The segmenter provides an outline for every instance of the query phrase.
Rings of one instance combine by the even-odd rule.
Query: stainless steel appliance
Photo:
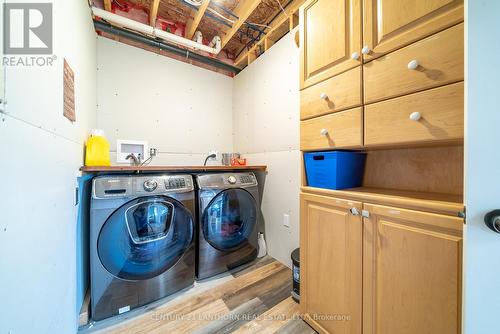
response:
[[[258,224],[260,216],[260,203],[257,179],[253,173],[221,173],[200,175],[196,177],[199,190],[199,215],[197,231],[197,275],[198,279],[208,278],[248,262],[256,258],[258,251]]]
[[[91,305],[92,319],[99,320],[122,313],[164,297],[189,286],[193,285],[195,276],[195,257],[194,234],[195,196],[193,178],[189,175],[143,175],[139,176],[106,176],[98,177],[93,180],[90,224]]]

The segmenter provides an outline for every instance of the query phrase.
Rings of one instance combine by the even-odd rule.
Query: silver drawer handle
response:
[[[320,131],[320,135],[323,136],[328,136],[329,133],[327,129],[321,129]]]

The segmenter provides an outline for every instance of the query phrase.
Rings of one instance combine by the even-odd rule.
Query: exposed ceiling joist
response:
[[[111,11],[112,5],[111,7],[112,0],[104,0],[104,9],[107,11]]]
[[[239,18],[228,31],[226,31],[224,36],[222,39],[222,49],[227,44],[252,13],[255,9],[261,2],[263,0],[242,0],[234,10],[235,15],[239,17]]]
[[[156,24],[156,20],[157,18],[160,1],[161,0],[153,0],[151,3],[149,19],[150,19],[150,26],[153,26],[153,28]]]
[[[209,4],[210,4],[210,0],[203,0],[202,4],[201,5],[198,9],[197,11],[192,11],[194,17],[191,21],[191,19],[187,22],[186,29],[186,34],[185,38],[192,39],[197,28],[207,9]]]
[[[278,31],[282,29],[284,24],[290,22],[290,30],[297,23],[296,20],[297,18],[296,13],[301,5],[306,1],[304,0],[295,0],[289,4],[285,10],[285,13],[281,13],[271,22],[270,27],[266,34],[262,36],[261,40],[246,52],[242,52],[235,61],[235,66],[244,66],[244,64],[255,60],[255,56],[257,48],[264,44],[264,50],[267,51],[271,46],[274,42],[274,36]]]

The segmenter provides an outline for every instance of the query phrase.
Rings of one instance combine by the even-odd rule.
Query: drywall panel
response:
[[[232,151],[232,78],[152,53],[139,48],[135,48],[109,39],[99,37],[97,42],[98,66],[97,82],[98,94],[98,126],[104,129],[111,144],[111,151],[116,150],[116,139],[147,140],[150,147],[156,147],[160,152],[201,154],[206,155],[209,150]]]
[[[5,113],[0,115],[0,145],[2,185],[0,191],[2,217],[0,223],[0,264],[2,278],[0,286],[0,333],[76,333],[78,313],[86,286],[85,273],[86,263],[78,262],[88,250],[82,243],[76,221],[75,192],[77,172],[83,161],[84,141],[90,129],[96,125],[96,36],[86,1],[53,1],[53,65],[42,67],[7,67],[5,91],[8,102]],[[76,123],[63,118],[63,98],[62,87],[64,58],[68,61],[75,74]],[[34,0],[29,3],[46,2]]]
[[[265,229],[269,254],[287,265],[291,265],[290,255],[292,250],[299,247],[299,197],[300,175],[299,126],[299,52],[293,40],[292,35],[288,34],[264,54],[234,78],[233,95],[233,104],[234,148],[248,159],[248,164],[268,164],[268,174],[265,179],[262,203],[262,210],[265,221]],[[284,227],[283,214],[289,215],[290,227]]]
[[[236,149],[242,153],[251,153],[296,150],[299,150],[299,116],[300,112],[299,101],[299,52],[293,40],[292,34],[288,34],[276,44],[234,78],[233,107],[234,145]]]
[[[78,144],[34,127],[12,118],[6,117],[0,124],[0,139],[3,144],[8,139],[13,145],[0,145],[0,156],[9,156],[9,165],[0,167],[1,173],[10,177],[3,177],[0,192],[2,203],[2,218],[0,222],[0,266],[2,270],[2,283],[0,287],[0,310],[1,314],[0,333],[27,333],[68,333],[75,332],[76,324],[76,249],[75,198],[76,172],[81,164],[82,146]]]
[[[83,143],[88,135],[88,128],[96,123],[96,102],[95,98],[96,66],[96,35],[91,30],[92,22],[89,18],[89,10],[86,1],[53,1],[53,45],[52,66],[22,66],[6,67],[7,93],[6,99],[9,103],[5,108],[9,115],[22,120],[35,126],[52,132],[56,135],[67,138],[76,142]],[[76,122],[71,122],[62,116],[63,98],[63,66],[65,58],[75,74]],[[47,3],[47,1],[38,1],[30,1],[30,3]],[[24,3],[26,1],[8,1]]]
[[[250,164],[267,165],[268,169],[265,181],[261,207],[265,226],[265,235],[269,254],[286,265],[291,266],[291,260],[290,256],[292,251],[299,246],[299,199],[300,177],[300,151],[296,150],[290,151],[254,153],[245,155]],[[284,214],[289,216],[290,227],[284,226]]]
[[[165,153],[161,152],[154,158],[149,165],[153,165],[158,166],[158,165],[177,166],[196,166],[203,165],[205,159],[207,155],[206,153],[201,154],[181,153]],[[219,160],[208,160],[207,165],[221,165],[220,157]],[[116,152],[111,152],[110,157],[112,161],[116,161]]]
[[[465,259],[464,274],[464,334],[487,334],[499,332],[498,313],[500,306],[500,294],[498,290],[500,283],[500,236],[487,228],[483,221],[485,213],[500,208],[500,153],[498,146],[500,135],[498,128],[500,117],[498,110],[498,78],[500,74],[495,58],[490,56],[500,52],[500,34],[491,32],[497,31],[500,17],[500,2],[494,0],[466,1],[466,73],[465,171],[465,200],[467,211],[464,254]]]

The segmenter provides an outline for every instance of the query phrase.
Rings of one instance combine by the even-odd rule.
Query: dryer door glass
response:
[[[233,251],[245,245],[256,227],[257,223],[257,205],[252,195],[245,190],[241,189],[228,189],[216,195],[204,210],[201,221],[203,234],[208,243],[218,250],[225,251]]]
[[[163,196],[152,196],[135,199],[123,205],[110,216],[101,229],[98,240],[98,254],[102,264],[110,274],[123,279],[134,280],[150,279],[163,273],[176,264],[188,248],[192,245],[194,228],[192,215],[181,203],[171,198]]]

